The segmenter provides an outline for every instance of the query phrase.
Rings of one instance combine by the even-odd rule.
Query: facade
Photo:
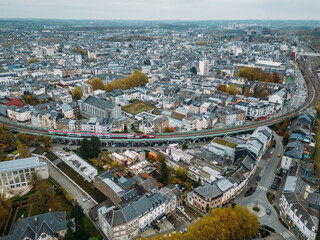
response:
[[[88,96],[87,98],[78,100],[78,104],[80,109],[80,112],[85,115],[94,116],[100,118],[107,118],[118,119],[122,117],[121,109],[120,107],[110,102],[104,100],[100,98],[92,96]]]
[[[49,176],[48,169],[46,163],[39,161],[38,157],[31,157],[29,158],[19,159],[15,160],[0,162],[0,192],[5,195],[18,195],[21,193],[25,193],[31,189],[32,175],[35,174],[41,179],[47,179]]]
[[[203,60],[199,62],[199,75],[206,76],[208,75],[209,71],[209,60]]]
[[[163,133],[166,128],[169,128],[169,119],[165,116],[158,116],[160,117],[156,117],[154,120],[155,132],[159,133]]]

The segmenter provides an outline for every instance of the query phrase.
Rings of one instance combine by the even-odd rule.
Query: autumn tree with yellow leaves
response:
[[[258,217],[254,214],[249,211],[247,207],[240,206],[236,205],[234,206],[230,205],[225,208],[217,208],[213,210],[209,215],[199,220],[193,225],[191,225],[186,233],[182,234],[178,232],[167,233],[166,236],[160,234],[154,237],[153,240],[196,240],[238,240],[256,236],[259,234],[259,224]]]
[[[137,87],[146,83],[148,83],[148,79],[147,75],[138,70],[135,70],[132,74],[122,79],[114,80],[110,82],[105,85],[105,91],[107,92],[111,92],[112,90],[119,89],[125,90],[130,88],[133,87]]]
[[[94,78],[92,79],[87,81],[86,83],[90,84],[92,86],[93,90],[94,91],[99,89],[103,90],[104,89],[104,85],[102,80],[99,78]]]

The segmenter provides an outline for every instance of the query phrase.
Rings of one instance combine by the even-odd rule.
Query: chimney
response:
[[[35,225],[37,225],[37,215],[34,219]]]

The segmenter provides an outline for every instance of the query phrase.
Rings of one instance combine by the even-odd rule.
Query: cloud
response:
[[[75,19],[133,19],[148,20],[173,19],[194,20],[245,19],[310,19],[319,20],[320,16],[318,12],[320,8],[320,0],[214,0],[89,0],[27,0],[0,0],[1,18],[52,18]]]

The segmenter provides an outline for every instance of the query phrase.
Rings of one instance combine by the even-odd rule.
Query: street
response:
[[[248,197],[240,198],[235,200],[236,203],[240,205],[245,206],[251,207],[255,204],[259,204],[260,211],[258,215],[260,223],[261,224],[269,226],[275,229],[280,235],[286,239],[293,240],[297,238],[287,229],[282,225],[278,219],[278,216],[275,210],[269,202],[266,195],[267,191],[270,186],[272,182],[279,163],[281,159],[278,156],[278,154],[283,154],[284,147],[282,143],[282,138],[274,133],[274,138],[277,142],[272,156],[266,160],[260,160],[265,162],[265,166],[260,174],[261,176],[261,180],[254,194]],[[271,215],[266,215],[266,209],[271,208]],[[256,181],[253,178],[252,181]]]

